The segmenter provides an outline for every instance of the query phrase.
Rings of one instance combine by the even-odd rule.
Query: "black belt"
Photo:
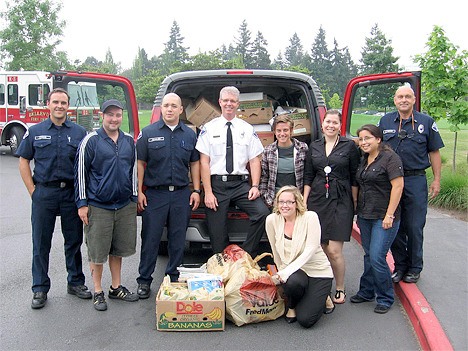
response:
[[[73,188],[74,186],[74,182],[70,180],[58,180],[54,181],[38,183],[37,184],[47,187],[66,188]]]
[[[241,181],[248,180],[250,176],[246,175],[211,175],[211,179],[219,180],[224,182],[231,181]]]
[[[404,170],[404,176],[414,176],[425,175],[425,170]]]
[[[171,185],[167,186],[168,185],[164,186],[160,185],[162,186],[156,186],[150,187],[150,188],[158,190],[167,190],[172,192],[173,191],[183,189],[187,187],[188,186],[175,186]]]

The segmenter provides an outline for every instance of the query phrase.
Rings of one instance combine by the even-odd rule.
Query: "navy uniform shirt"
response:
[[[400,132],[400,114],[396,111],[387,114],[380,119],[379,126],[383,133],[383,138],[401,158],[404,170],[424,170],[430,166],[428,153],[438,150],[444,146],[443,142],[435,122],[430,116],[414,111],[414,129],[412,119],[412,117],[401,121],[401,128],[404,132]],[[401,138],[398,133],[407,135]]]
[[[189,163],[199,161],[199,154],[195,147],[197,139],[195,132],[180,121],[173,131],[165,124],[163,119],[158,121],[142,129],[137,141],[137,159],[147,163],[144,175],[144,180],[143,184],[148,187],[163,186],[187,186],[189,183],[188,171],[189,173]]]
[[[17,155],[28,160],[34,160],[34,172],[33,177],[34,183],[41,183],[60,180],[74,181],[74,162],[78,146],[80,142],[86,134],[86,130],[81,126],[67,120],[60,126],[56,126],[49,118],[40,123],[30,127],[24,136],[19,148],[18,147]]]
[[[401,159],[394,151],[386,149],[380,151],[375,160],[369,165],[367,165],[368,153],[364,156],[361,163],[356,172],[356,178],[359,185],[359,191],[357,211],[358,215],[366,219],[382,219],[385,217],[390,200],[390,196],[392,188],[391,180],[400,177],[404,176]],[[400,207],[399,205],[394,214],[396,222],[399,220],[400,212]]]

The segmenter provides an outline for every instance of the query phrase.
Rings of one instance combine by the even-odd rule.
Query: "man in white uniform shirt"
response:
[[[197,143],[196,148],[200,153],[201,177],[204,188],[205,195],[204,199],[211,243],[214,253],[222,252],[225,247],[229,245],[229,239],[227,231],[227,218],[228,208],[231,202],[249,215],[250,225],[246,239],[242,245],[243,249],[254,257],[258,254],[258,247],[265,230],[265,218],[270,212],[260,197],[260,193],[258,187],[261,174],[261,162],[258,156],[262,154],[263,147],[252,126],[248,123],[236,117],[236,112],[239,106],[239,90],[233,86],[221,88],[219,102],[223,115],[214,119],[202,127]],[[250,180],[247,168],[248,163],[250,167]]]

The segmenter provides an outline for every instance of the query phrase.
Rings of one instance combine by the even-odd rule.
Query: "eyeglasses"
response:
[[[221,102],[226,104],[229,103],[235,104],[238,103],[238,100],[228,99],[221,99]]]
[[[288,200],[289,201],[284,201],[280,200],[279,202],[278,200],[278,204],[281,206],[286,205],[290,206],[296,203],[296,201],[292,201]]]
[[[409,139],[413,138],[415,134],[414,131],[412,133],[408,133],[406,130],[402,129],[398,132],[398,137],[399,139],[403,139],[407,138]]]
[[[367,142],[370,140],[376,138],[373,136],[367,136],[365,137],[357,139],[360,141],[358,142],[364,142],[362,141]]]

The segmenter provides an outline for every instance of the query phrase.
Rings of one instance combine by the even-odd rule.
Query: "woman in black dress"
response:
[[[357,197],[358,189],[355,177],[360,158],[358,149],[354,142],[340,135],[341,125],[341,113],[337,110],[328,110],[325,116],[322,125],[323,138],[317,140],[311,143],[305,162],[304,187],[304,197],[308,210],[312,210],[318,214],[322,228],[321,237],[322,246],[331,264],[334,274],[336,289],[333,302],[339,304],[344,303],[346,297],[344,284],[345,268],[344,257],[342,253],[343,243],[350,240]]]

